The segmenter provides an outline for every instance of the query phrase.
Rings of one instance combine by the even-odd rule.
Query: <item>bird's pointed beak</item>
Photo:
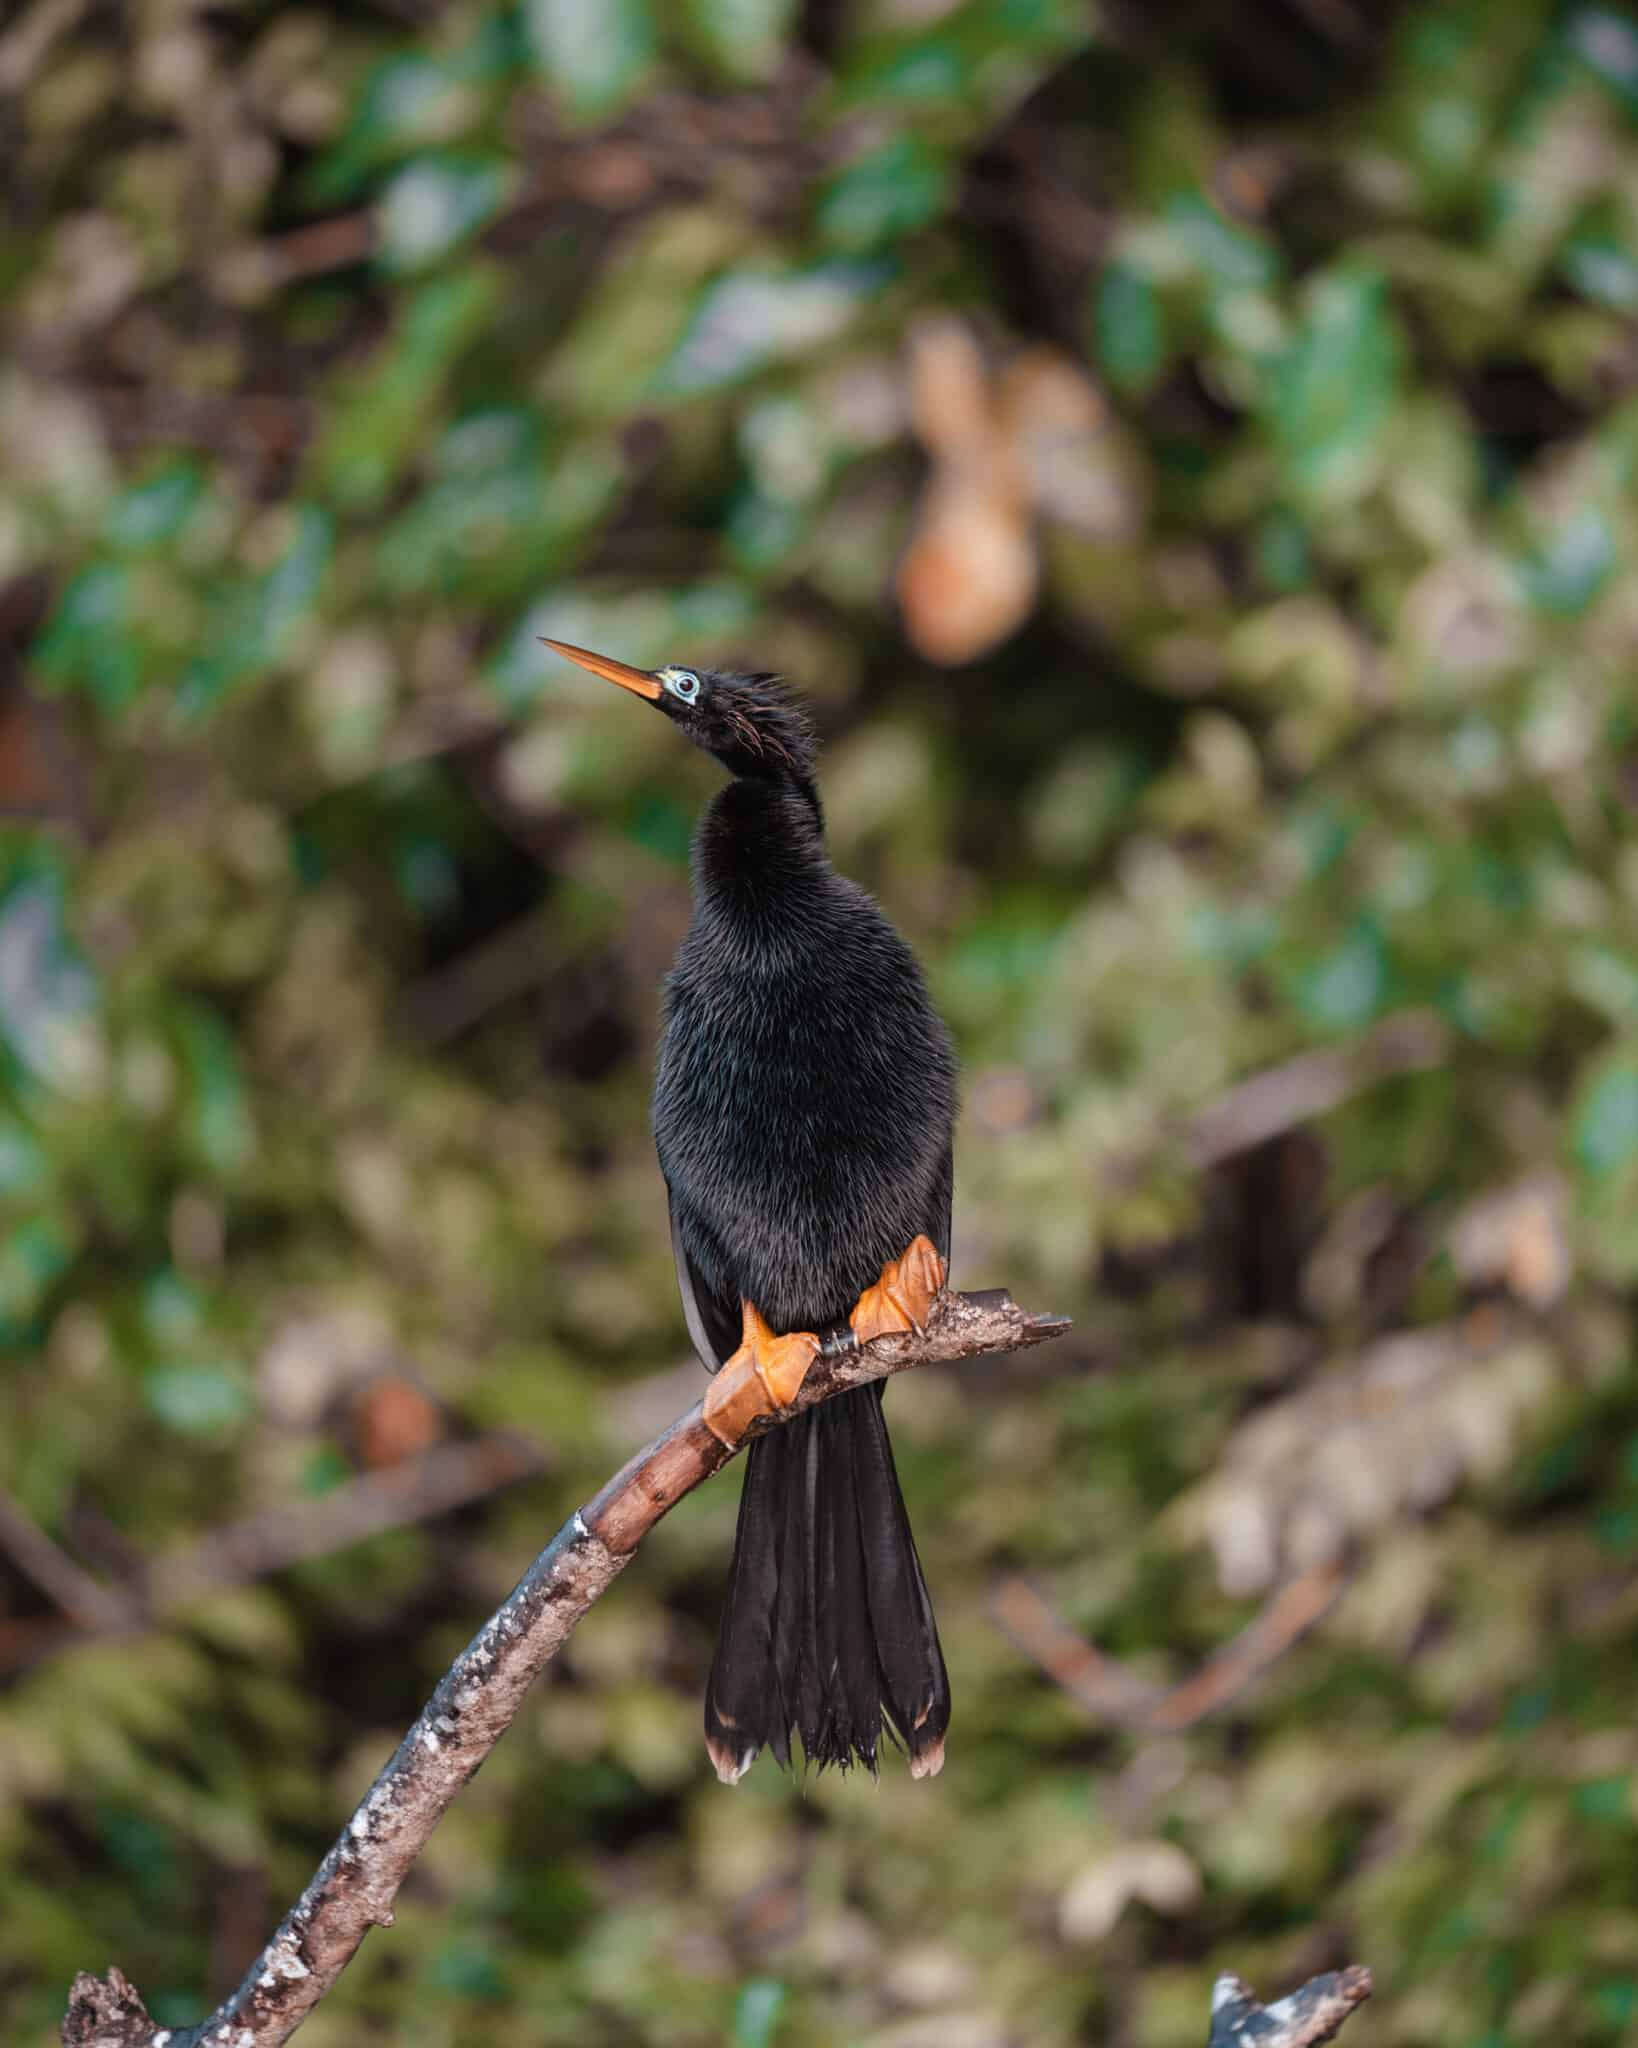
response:
[[[613,659],[558,640],[540,636],[542,644],[583,668],[648,700],[658,700],[662,694],[662,686],[653,674]]]

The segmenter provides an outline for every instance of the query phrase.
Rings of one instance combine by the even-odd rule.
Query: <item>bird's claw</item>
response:
[[[877,1283],[864,1291],[849,1318],[850,1326],[861,1345],[885,1334],[900,1334],[924,1329],[933,1304],[947,1279],[946,1263],[925,1234],[917,1236],[899,1258],[884,1265]]]
[[[747,1300],[742,1307],[742,1344],[713,1376],[701,1406],[705,1426],[729,1449],[737,1448],[753,1420],[787,1409],[795,1399],[821,1346],[818,1337],[803,1331],[776,1337],[754,1305]]]

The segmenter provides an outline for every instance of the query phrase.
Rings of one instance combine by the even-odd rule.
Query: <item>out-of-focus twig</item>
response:
[[[312,404],[299,396],[273,391],[248,391],[221,394],[182,391],[155,384],[138,388],[84,379],[53,360],[51,350],[37,343],[17,350],[16,365],[54,390],[68,395],[92,409],[112,446],[142,448],[158,443],[207,448],[255,464],[260,471],[295,461],[311,436],[315,415]]]
[[[289,2038],[345,1968],[372,1926],[391,1926],[396,1893],[446,1810],[513,1721],[530,1686],[665,1512],[737,1454],[707,1428],[699,1404],[642,1451],[564,1526],[455,1663],[340,1835],[307,1889],[231,1997],[198,2028],[157,2029],[124,1976],[76,1977],[61,2038],[69,2048],[275,2048]],[[910,1368],[1028,1347],[1062,1335],[1065,1319],[1028,1314],[1002,1292],[939,1296],[924,1331],[884,1337],[862,1347],[845,1331],[826,1340],[784,1420],[844,1391]],[[746,1430],[775,1425],[767,1416]]]
[[[1068,1693],[1098,1715],[1143,1733],[1176,1732],[1192,1726],[1237,1698],[1322,1618],[1341,1591],[1347,1572],[1339,1561],[1327,1560],[1287,1581],[1271,1595],[1252,1622],[1187,1678],[1168,1689],[1141,1678],[1073,1630],[1029,1582],[1016,1574],[1004,1578],[992,1592],[991,1612],[1012,1641]]]
[[[1354,2010],[1371,1996],[1374,1986],[1370,1969],[1357,1965],[1311,1979],[1296,1992],[1265,2008],[1243,1980],[1231,1974],[1220,1975],[1213,1988],[1212,2025],[1207,2048],[1315,2048],[1334,2037]]]
[[[514,919],[446,965],[427,974],[408,988],[404,1000],[404,1029],[422,1046],[440,1046],[460,1037],[500,1005],[540,985],[547,953],[538,915],[532,911]]]
[[[1368,46],[1369,38],[1366,21],[1356,14],[1349,0],[1293,0],[1296,8],[1325,39],[1351,49],[1358,49]]]
[[[618,215],[655,201],[670,191],[713,188],[737,170],[764,206],[810,187],[850,145],[845,123],[835,136],[816,138],[792,130],[791,105],[806,90],[803,79],[784,78],[766,92],[710,97],[673,93],[648,97],[639,119],[584,138],[555,131],[535,143],[525,176],[504,211],[485,231],[485,244],[502,247],[541,209],[572,201]],[[372,206],[351,209],[289,230],[262,246],[268,286],[280,287],[358,265],[375,254],[380,234],[378,211]]]
[[[18,1532],[9,1527],[5,1499],[0,1495],[0,1544],[57,1603],[70,1622],[17,1623],[0,1630],[0,1671],[18,1669],[94,1636],[128,1635],[156,1625],[197,1599],[339,1551],[386,1530],[429,1521],[542,1471],[545,1462],[538,1448],[518,1434],[495,1431],[469,1441],[441,1444],[390,1469],[360,1476],[313,1500],[268,1509],[222,1527],[148,1566],[142,1596],[129,1588],[116,1596],[92,1581],[35,1531],[35,1543],[45,1543],[59,1561],[50,1570],[75,1572],[84,1583],[74,1603],[38,1571],[23,1563]],[[103,1604],[95,1609],[84,1588],[96,1593]]]
[[[382,1471],[361,1475],[315,1499],[268,1509],[205,1535],[198,1542],[154,1564],[149,1573],[150,1603],[157,1611],[172,1611],[199,1596],[266,1576],[314,1558],[329,1555],[386,1530],[430,1520],[540,1472],[545,1462],[538,1448],[521,1435],[493,1431],[469,1441],[444,1443]]]
[[[131,1626],[140,1611],[128,1597],[101,1584],[60,1548],[6,1492],[0,1489],[0,1549],[39,1592],[43,1592],[78,1629],[102,1632]]]
[[[0,94],[18,93],[29,83],[57,41],[75,27],[86,10],[87,0],[35,0],[7,29],[0,41]]]
[[[1431,1012],[1413,1011],[1386,1019],[1354,1047],[1311,1051],[1254,1075],[1226,1091],[1189,1119],[1186,1144],[1192,1162],[1198,1168],[1210,1167],[1328,1112],[1382,1079],[1437,1067],[1445,1059],[1450,1036],[1443,1022]]]
[[[343,214],[333,215],[286,232],[269,246],[269,263],[273,281],[282,286],[364,262],[374,251],[377,233],[374,209],[357,209]]]

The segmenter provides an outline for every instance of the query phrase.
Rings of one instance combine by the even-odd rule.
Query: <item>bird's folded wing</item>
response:
[[[719,1299],[705,1286],[689,1260],[682,1233],[675,1196],[670,1197],[670,1224],[676,1274],[688,1333],[703,1366],[712,1373],[735,1352],[740,1340],[739,1304]]]

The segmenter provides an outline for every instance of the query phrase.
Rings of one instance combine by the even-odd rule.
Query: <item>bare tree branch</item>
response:
[[[1314,1978],[1274,2006],[1264,2007],[1244,1981],[1229,1973],[1219,1977],[1213,1989],[1212,2026],[1207,2048],[1312,2048],[1333,2038],[1351,2013],[1372,1994],[1374,1986],[1370,1969],[1358,1965]]]
[[[372,1926],[391,1926],[393,1900],[439,1820],[512,1722],[531,1684],[627,1562],[645,1535],[675,1503],[726,1464],[749,1437],[843,1391],[909,1368],[1023,1348],[1055,1338],[1070,1326],[1061,1318],[1031,1315],[1000,1292],[940,1295],[924,1332],[886,1336],[862,1347],[845,1331],[827,1337],[792,1408],[751,1421],[740,1444],[726,1446],[705,1426],[699,1404],[640,1453],[562,1528],[451,1668],[329,1852],[312,1881],[236,1990],[206,2022],[181,2031],[156,2028],[136,1991],[116,1969],[103,1982],[83,1972],[75,1981],[61,2038],[68,2048],[273,2048],[287,2040],[339,1976]]]

